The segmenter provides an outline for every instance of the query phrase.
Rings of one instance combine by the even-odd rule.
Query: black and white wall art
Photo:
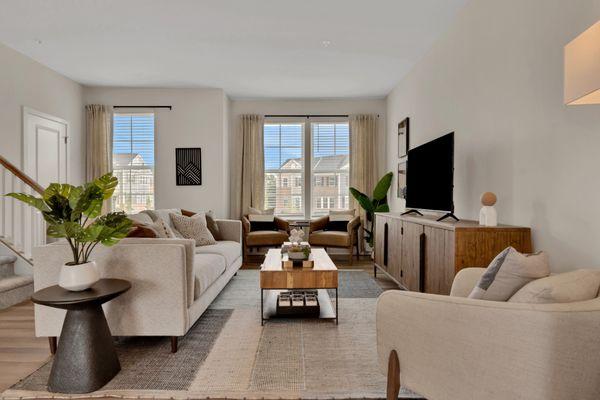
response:
[[[202,182],[201,149],[202,148],[176,148],[176,184],[179,186],[202,185]]]

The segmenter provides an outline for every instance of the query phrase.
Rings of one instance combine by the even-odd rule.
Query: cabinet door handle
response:
[[[387,221],[384,225],[384,247],[383,262],[384,266],[387,266],[388,260],[388,225]]]

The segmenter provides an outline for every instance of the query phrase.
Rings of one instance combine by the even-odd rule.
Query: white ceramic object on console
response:
[[[304,231],[301,229],[292,229],[290,233],[290,237],[289,238],[290,242],[295,243],[299,243],[301,242],[303,237],[304,237]]]
[[[70,291],[82,291],[88,289],[96,283],[100,278],[95,261],[91,261],[87,263],[75,265],[62,265],[59,277],[59,286]]]
[[[485,226],[491,226],[489,227],[497,226],[497,212],[494,206],[497,200],[497,198],[495,194],[491,192],[486,192],[482,194],[481,199],[482,207],[480,211],[479,218],[479,224]]]

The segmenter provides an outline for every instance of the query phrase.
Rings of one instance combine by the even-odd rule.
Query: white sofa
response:
[[[454,399],[518,400],[556,400],[560,399],[595,400],[600,399],[600,297],[591,300],[557,304],[532,304],[478,300],[466,298],[485,269],[481,268],[470,268],[461,271],[455,278],[450,297],[446,296],[400,291],[387,291],[379,297],[377,308],[377,342],[379,362],[383,372],[388,374],[388,399],[397,398],[399,383],[431,400]]]
[[[105,278],[121,278],[131,281],[132,289],[103,306],[111,332],[115,336],[172,336],[173,351],[176,351],[177,337],[185,335],[242,265],[242,227],[240,221],[228,220],[217,220],[222,239],[214,245],[196,247],[192,239],[124,238],[118,245],[111,247],[97,246],[91,257],[97,263],[101,276]],[[71,257],[68,244],[59,242],[34,249],[34,289],[38,290],[57,284],[61,265]],[[65,312],[44,306],[35,305],[35,324],[36,336],[53,338],[60,334]]]

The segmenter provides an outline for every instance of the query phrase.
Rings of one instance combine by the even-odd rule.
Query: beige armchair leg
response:
[[[399,360],[396,351],[392,350],[389,356],[388,366],[387,385],[387,400],[397,400],[400,388],[400,371]]]

